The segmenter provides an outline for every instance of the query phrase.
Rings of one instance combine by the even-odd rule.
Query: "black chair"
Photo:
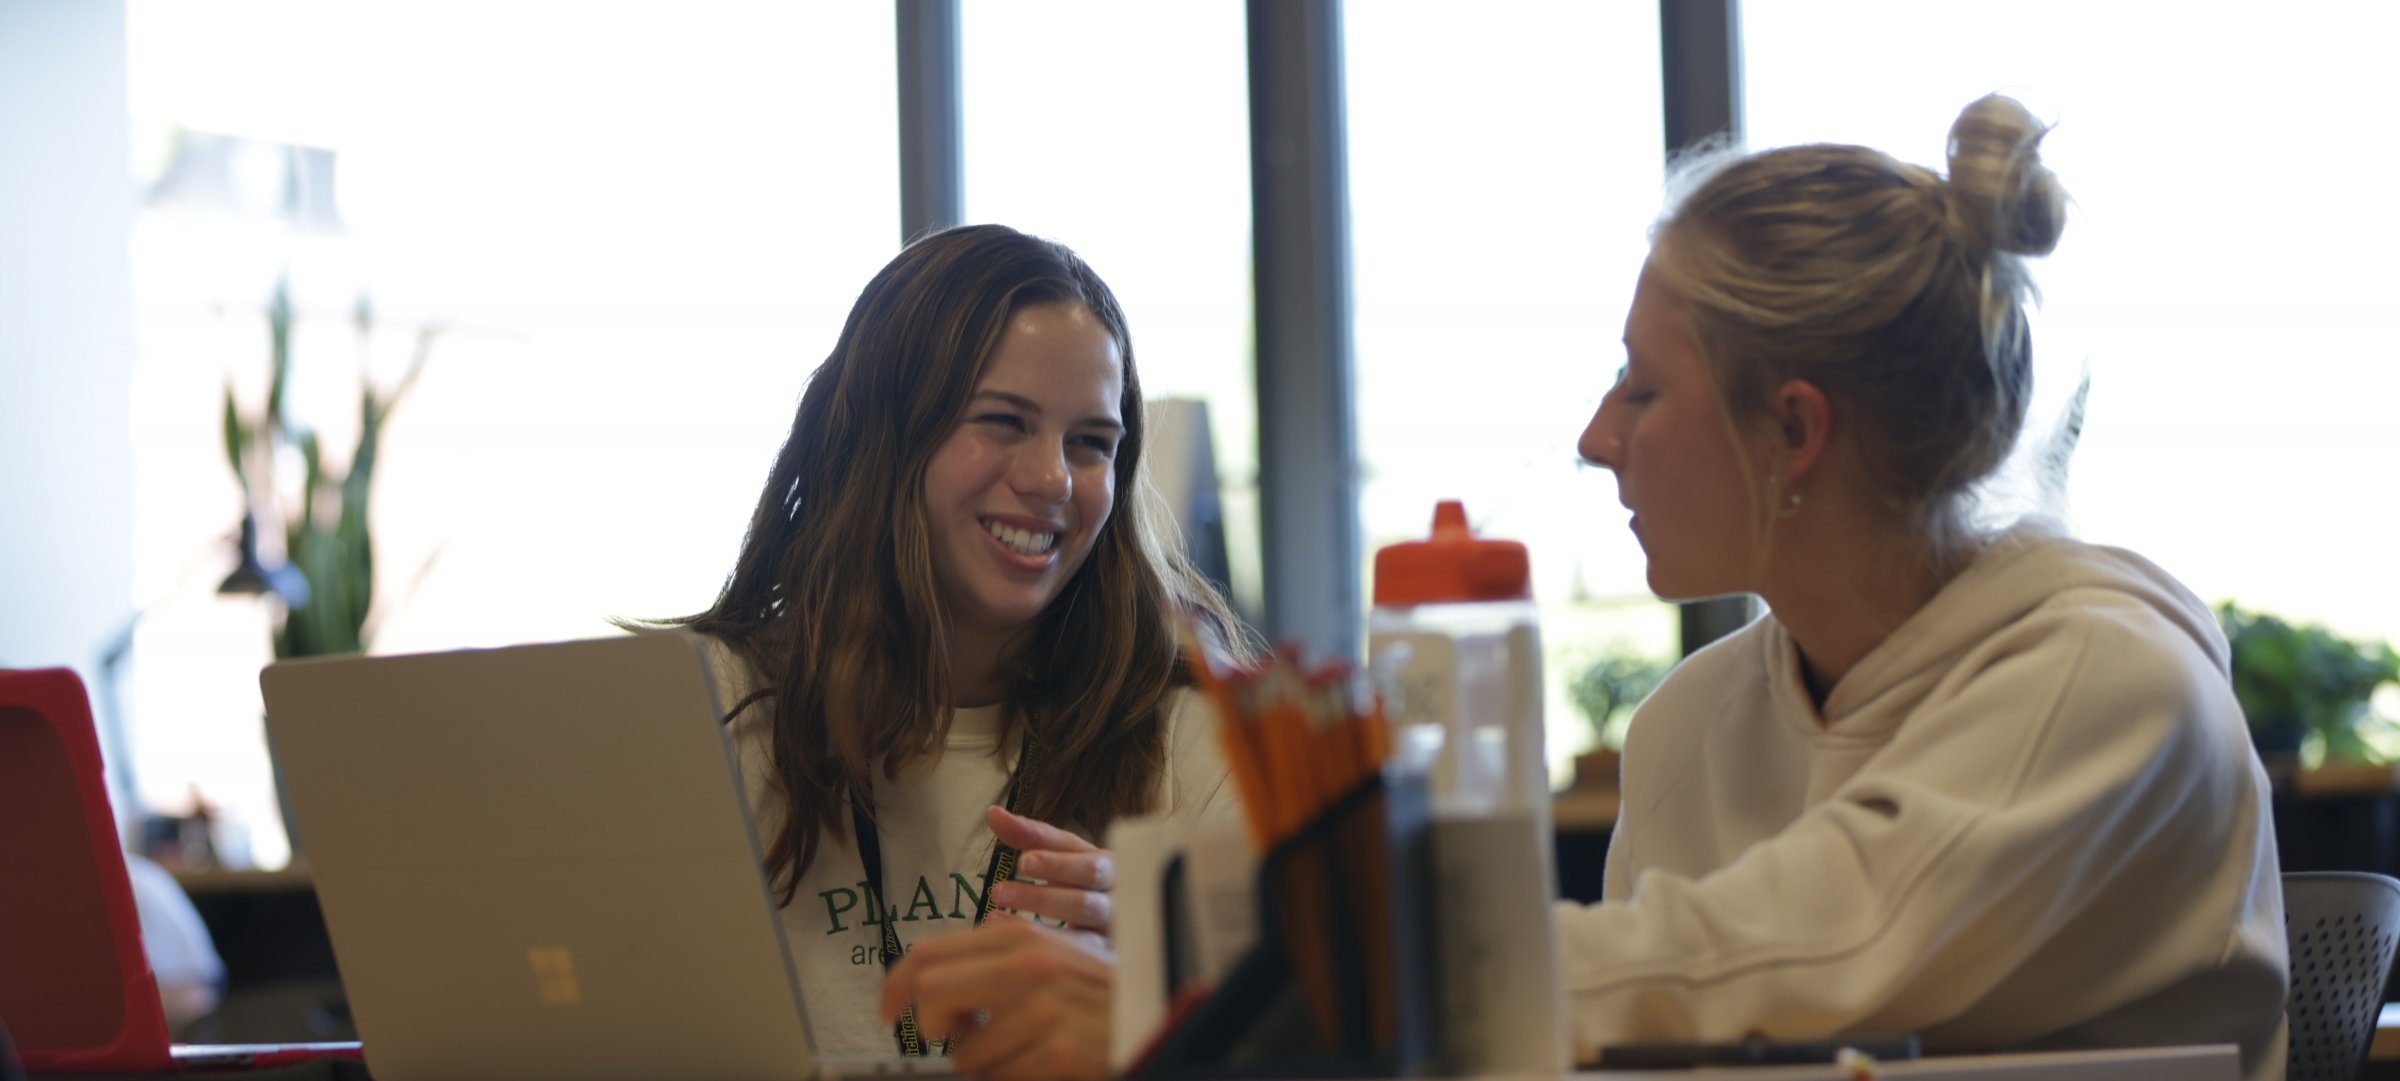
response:
[[[2380,874],[2330,871],[2285,873],[2282,877],[2290,973],[2287,1081],[2347,1081],[2356,1077],[2376,1031],[2383,991],[2400,934],[2400,881]]]

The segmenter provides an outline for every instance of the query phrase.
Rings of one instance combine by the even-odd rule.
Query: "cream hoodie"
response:
[[[2227,647],[2208,608],[2141,556],[2068,540],[2051,524],[2029,521],[2006,535],[1836,684],[1821,716],[1806,693],[1792,639],[1771,615],[1686,660],[1638,711],[1623,756],[1623,814],[1611,845],[1601,905],[1559,907],[1568,999],[1579,1055],[1629,1041],[1919,1033],[1930,1052],[2238,1042],[2250,1081],[2284,1076],[2285,937],[2267,786],[2227,680]]]
[[[897,1055],[893,1031],[876,1016],[884,972],[880,959],[882,919],[892,918],[904,951],[927,939],[970,929],[985,889],[994,839],[985,810],[1002,802],[1020,749],[1016,739],[1000,740],[1000,706],[955,711],[944,751],[935,762],[919,760],[888,785],[878,776],[875,794],[888,912],[878,916],[867,902],[862,864],[847,816],[828,832],[781,918],[798,973],[817,1053],[861,1057]],[[1153,810],[1177,814],[1224,813],[1238,808],[1213,727],[1213,714],[1197,694],[1179,690],[1167,731],[1167,764]],[[762,846],[773,843],[786,817],[769,758],[771,702],[763,700],[737,716],[731,726]],[[757,685],[744,660],[717,641],[707,640],[709,661],[725,708],[732,708]]]

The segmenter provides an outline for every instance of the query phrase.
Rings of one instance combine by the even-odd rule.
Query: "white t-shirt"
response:
[[[163,1009],[172,1030],[211,1012],[221,1000],[226,973],[209,931],[188,895],[169,872],[143,856],[127,852],[125,862],[146,955],[160,989]]]
[[[999,738],[1002,706],[958,710],[938,761],[920,760],[888,782],[878,773],[874,791],[887,906],[896,914],[896,930],[904,951],[929,938],[970,929],[979,909],[995,841],[985,816],[987,808],[1004,802],[1021,743]],[[818,1053],[848,1056],[891,1055],[898,1051],[891,1028],[876,1017],[882,980],[880,921],[871,922],[862,862],[846,814],[828,831],[781,917],[799,974]],[[1199,694],[1178,690],[1168,726],[1166,769],[1151,810],[1180,815],[1221,814],[1239,809],[1214,728],[1213,714]],[[771,703],[764,699],[742,712],[731,725],[762,845],[773,843],[785,816],[770,764]],[[731,708],[756,686],[738,654],[710,640],[710,662],[724,705]]]

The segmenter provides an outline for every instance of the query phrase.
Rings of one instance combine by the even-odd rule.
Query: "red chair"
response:
[[[84,685],[72,670],[0,671],[0,974],[0,1016],[28,1074],[165,1072],[173,1067],[170,1045],[155,978],[142,948],[138,919],[104,779],[103,767]]]

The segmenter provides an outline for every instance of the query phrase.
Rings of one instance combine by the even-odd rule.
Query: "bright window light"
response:
[[[221,449],[219,405],[228,380],[257,409],[267,370],[265,303],[282,275],[295,296],[292,410],[345,465],[355,436],[359,376],[391,386],[426,332],[434,335],[422,377],[392,413],[373,499],[378,601],[372,651],[399,652],[612,634],[609,618],[686,615],[707,605],[724,577],[808,373],[826,354],[859,287],[899,246],[893,23],[890,5],[795,5],[763,0],[678,4],[190,4],[134,0],[128,14],[138,181],[155,188],[189,132],[238,139],[273,191],[280,147],[330,153],[334,220],[302,233],[237,196],[251,181],[163,192],[137,224],[137,593],[150,606],[130,666],[128,718],[143,803],[178,814],[200,799],[219,807],[233,863],[280,864],[285,850],[267,773],[255,671],[268,659],[261,603],[213,596],[243,504]],[[362,340],[351,320],[360,296],[371,299],[374,329]]]
[[[2047,422],[2087,369],[2091,378],[2088,419],[2069,474],[2067,515],[2083,537],[2149,555],[2210,603],[2226,599],[2359,636],[2400,637],[2400,578],[2390,571],[2400,506],[2391,496],[2392,404],[2400,399],[2400,368],[2389,345],[2389,298],[2400,291],[2400,223],[2380,210],[2400,156],[2383,132],[2392,91],[2387,44],[2400,35],[2400,9],[2371,4],[2209,5],[2035,1],[2000,7],[1960,0],[1744,0],[1749,138],[1755,147],[1817,141],[1859,142],[1940,169],[1948,125],[1966,102],[1993,90],[2014,94],[2055,125],[2042,150],[2075,202],[2058,253],[2033,265],[2046,300],[2036,325],[2037,424]]]
[[[1363,574],[1370,575],[1374,548],[1426,535],[1437,500],[1462,498],[1477,530],[1528,544],[1544,639],[1553,774],[1563,779],[1571,756],[1593,740],[1565,691],[1573,676],[1611,649],[1667,658],[1675,654],[1675,613],[1645,589],[1642,562],[1604,472],[1577,467],[1574,444],[1622,360],[1621,329],[1661,194],[1664,147],[1656,5],[1539,0],[1478,4],[1384,0],[1344,6],[1354,287],[1357,413],[1362,463]]]

